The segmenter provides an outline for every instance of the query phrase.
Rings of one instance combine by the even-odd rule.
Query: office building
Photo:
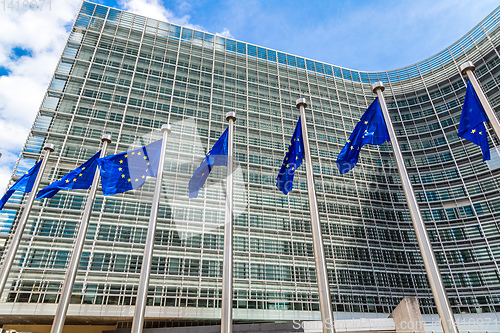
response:
[[[13,174],[12,183],[41,157],[43,143],[56,144],[41,183],[44,187],[84,162],[99,150],[101,134],[112,134],[108,156],[158,140],[160,124],[171,123],[173,132],[169,137],[146,320],[156,325],[213,324],[220,320],[225,168],[216,168],[197,199],[188,199],[188,179],[226,127],[225,112],[236,111],[235,133],[234,314],[235,322],[260,322],[286,320],[316,320],[320,319],[304,167],[299,168],[293,190],[287,197],[276,188],[275,181],[299,114],[294,101],[303,96],[309,101],[306,110],[317,194],[334,312],[356,316],[387,317],[404,296],[417,296],[423,314],[436,314],[435,307],[390,145],[363,147],[358,165],[350,173],[340,175],[334,162],[357,121],[375,97],[370,84],[384,81],[387,104],[454,312],[460,314],[500,313],[500,171],[499,140],[489,131],[492,160],[483,164],[481,148],[456,136],[465,92],[465,80],[458,67],[468,60],[476,65],[475,73],[497,115],[500,111],[500,7],[457,42],[434,56],[405,68],[381,72],[363,72],[339,67],[90,3],[83,3]],[[142,189],[106,197],[98,190],[68,316],[68,323],[119,324],[126,327],[132,316],[154,184],[151,178]],[[0,300],[0,316],[3,322],[50,324],[88,191],[62,191],[52,199],[36,200],[6,288]],[[26,196],[17,192],[2,211],[7,229],[14,227]]]

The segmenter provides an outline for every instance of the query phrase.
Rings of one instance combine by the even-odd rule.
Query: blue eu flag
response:
[[[336,161],[340,174],[344,174],[346,173],[355,167],[358,161],[361,147],[367,144],[378,145],[390,140],[386,125],[378,99],[376,98],[362,116],[360,120],[356,125],[347,142],[339,154]]]
[[[103,194],[107,196],[128,191],[143,186],[148,176],[152,177],[156,177],[158,169],[159,161],[161,152],[162,140],[158,140],[148,145],[133,150],[118,154],[97,159],[97,162],[100,168]]]
[[[194,173],[190,180],[189,185],[189,198],[197,198],[199,191],[204,185],[211,171],[214,166],[223,166],[227,165],[228,143],[228,130],[227,128],[211,149],[203,160],[200,165]]]
[[[481,147],[483,154],[483,162],[490,159],[490,151],[484,123],[489,121],[474,89],[467,79],[467,88],[463,107],[458,132],[458,136],[467,140]]]
[[[0,200],[0,209],[4,209],[3,208],[5,204],[15,191],[21,191],[26,193],[30,193],[32,189],[38,173],[42,160],[36,164],[19,179],[12,187],[8,189],[4,195]]]
[[[304,156],[304,148],[302,139],[301,118],[299,117],[298,121],[289,145],[286,151],[286,154],[281,168],[277,177],[277,181],[276,186],[286,195],[292,190],[293,186],[293,180],[295,171],[299,168],[302,163]]]
[[[82,165],[67,174],[59,180],[49,185],[38,192],[36,199],[47,198],[51,198],[61,190],[83,189],[87,189],[91,186],[95,173],[97,166],[97,160],[99,157],[100,151],[92,157]]]

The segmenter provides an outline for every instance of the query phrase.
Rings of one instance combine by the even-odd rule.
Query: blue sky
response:
[[[226,0],[174,0],[170,1],[152,0],[97,0],[96,2],[148,16],[222,35],[255,44],[349,68],[369,71],[388,70],[409,65],[434,55],[460,38],[497,7],[499,0],[431,0],[409,1],[405,0],[365,1],[326,1]],[[57,0],[47,0],[43,9],[34,11],[19,9],[0,11],[0,154],[0,196],[4,192],[21,149],[24,144],[56,65],[81,2],[72,0],[65,1]]]
[[[186,1],[182,0],[163,1],[175,18],[182,18],[204,30],[214,33],[228,31],[233,38],[255,44],[353,69],[373,71],[394,69],[409,65],[434,55],[461,37],[498,6],[498,1],[482,0],[469,1],[431,0],[408,1],[404,0],[341,1],[293,0],[284,1],[268,0],[223,1],[203,0]],[[101,3],[114,7],[124,7],[122,1],[101,1]]]

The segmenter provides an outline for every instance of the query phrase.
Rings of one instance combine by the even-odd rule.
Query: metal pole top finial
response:
[[[162,133],[164,133],[166,130],[167,134],[169,134],[171,133],[171,125],[169,124],[163,124],[161,128]]]
[[[54,144],[52,144],[46,143],[48,144],[45,144],[43,148],[45,150],[49,150],[47,151],[53,152],[55,148]]]
[[[473,71],[475,70],[475,66],[474,65],[471,61],[468,61],[464,63],[459,67],[462,75],[466,75],[466,72],[469,70]]]
[[[236,121],[236,116],[235,112],[227,112],[226,115],[226,121],[229,121],[231,119],[234,121],[232,122]]]
[[[108,141],[106,142],[110,143],[112,138],[111,134],[103,134],[101,138],[102,143],[103,142]]]
[[[383,83],[384,82],[379,81],[372,84],[372,92],[375,93],[379,89],[381,89],[382,93],[385,89],[385,87]]]
[[[305,109],[307,106],[307,102],[306,98],[300,98],[296,100],[296,106],[299,110],[300,108],[300,107],[302,104]]]

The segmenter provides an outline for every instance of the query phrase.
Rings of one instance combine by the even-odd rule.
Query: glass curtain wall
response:
[[[53,143],[57,146],[49,161],[41,186],[50,184],[98,152],[102,133],[111,134],[114,140],[108,147],[108,155],[145,145],[161,137],[160,124],[170,123],[163,186],[149,293],[148,306],[216,309],[221,304],[225,169],[216,167],[197,199],[188,199],[188,181],[205,155],[226,128],[225,112],[236,111],[235,135],[234,306],[251,314],[258,310],[319,311],[305,172],[303,167],[297,171],[293,191],[285,197],[274,184],[299,114],[294,101],[302,96],[308,99],[307,116],[313,167],[334,311],[389,314],[404,296],[418,296],[423,314],[436,312],[390,145],[364,147],[357,167],[342,177],[334,162],[358,120],[375,97],[370,85],[378,80],[384,82],[386,100],[454,312],[475,313],[500,311],[500,237],[500,164],[483,163],[480,148],[456,136],[466,86],[458,67],[468,59],[476,64],[476,74],[495,111],[500,114],[500,8],[493,12],[466,36],[437,55],[409,67],[385,72],[358,72],[90,3],[84,1],[15,170],[11,184],[40,158],[43,143]],[[141,189],[106,197],[98,190],[72,299],[73,304],[129,306],[134,304],[155,179],[149,179]],[[7,303],[56,303],[88,191],[61,191],[55,197],[35,202],[5,293]],[[3,210],[12,233],[26,196],[17,192]],[[500,144],[490,129],[490,148]],[[200,314],[200,320],[211,316]]]

